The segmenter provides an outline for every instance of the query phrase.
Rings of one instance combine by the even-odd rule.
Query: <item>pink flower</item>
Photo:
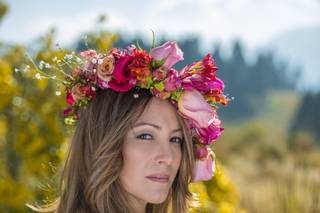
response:
[[[181,85],[181,81],[178,76],[178,72],[176,70],[172,69],[171,69],[168,74],[168,76],[164,81],[165,90],[169,92],[175,91],[179,89]]]
[[[198,159],[196,160],[193,172],[192,178],[192,182],[206,181],[210,180],[213,176],[215,171],[215,158],[214,153],[210,150],[212,149],[208,148],[208,153],[206,157],[202,159]]]
[[[74,100],[70,91],[68,91],[66,96],[66,100],[69,105],[73,105],[75,101]]]
[[[88,50],[86,51],[80,52],[80,56],[84,58],[85,59],[89,59],[89,60],[93,58],[98,57],[98,55],[95,50]]]
[[[196,132],[200,137],[200,142],[204,144],[209,144],[217,140],[221,135],[224,130],[224,128],[221,128],[220,125],[221,121],[218,119],[216,119],[216,123],[211,123],[208,127],[204,128],[198,126],[196,122],[191,123],[191,127],[194,127]]]
[[[67,94],[66,99],[68,104],[71,105],[75,104],[75,103],[80,101],[86,98],[95,98],[96,94],[95,89],[91,89],[93,88],[89,85],[82,85],[79,83],[78,83],[72,87],[71,90],[67,91]]]
[[[202,147],[198,145],[195,145],[195,150],[196,148],[195,153],[196,160],[197,159],[201,159],[206,158],[208,154],[208,150],[207,147]]]
[[[113,78],[109,83],[109,87],[115,91],[121,92],[125,92],[128,91],[135,86],[136,82],[136,80],[130,73],[128,69],[128,65],[132,62],[134,58],[126,53],[125,55],[115,62],[115,65],[113,73]]]
[[[216,77],[216,72],[218,69],[215,65],[215,64],[209,53],[203,60],[192,64],[191,65],[186,67],[180,71],[180,77],[182,81],[182,87],[186,89],[186,90],[190,90],[194,88],[204,94],[211,93],[215,93],[220,94],[222,93],[224,89],[224,82]]]
[[[178,102],[178,108],[180,113],[185,117],[194,121],[201,127],[207,127],[210,125],[210,121],[214,120],[216,116],[216,112],[212,108],[204,99],[201,93],[196,90],[192,90],[190,91],[186,91],[182,93]]]
[[[177,43],[173,42],[167,42],[162,45],[158,47],[152,49],[150,54],[153,58],[155,60],[165,60],[165,63],[161,66],[166,69],[170,69],[171,67],[179,61],[183,60],[183,53],[179,47],[178,47]]]
[[[165,69],[162,68],[164,67],[161,67],[157,69],[152,72],[154,82],[155,81],[162,81],[167,76],[167,72],[169,72]]]
[[[67,116],[73,112],[73,108],[68,108],[63,111],[64,116]]]
[[[171,93],[166,91],[160,91],[155,88],[153,88],[152,92],[154,96],[158,97],[162,99],[166,99],[170,97]]]
[[[200,142],[204,144],[209,144],[217,139],[221,134],[224,128],[220,128],[221,122],[218,117],[216,111],[208,104],[199,91],[195,90],[189,91],[184,91],[180,97],[178,101],[178,112],[185,118],[189,121],[190,127],[195,129],[197,134],[200,136]]]

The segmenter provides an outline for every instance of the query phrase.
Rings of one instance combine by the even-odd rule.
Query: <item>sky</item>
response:
[[[201,0],[136,0],[132,1],[112,0],[70,0],[66,1],[58,0],[3,0],[10,5],[10,11],[0,25],[0,40],[18,43],[29,43],[47,32],[49,27],[57,27],[57,41],[61,44],[67,44],[77,40],[79,35],[84,32],[94,30],[98,16],[104,14],[108,15],[108,20],[103,27],[112,31],[123,32],[132,36],[138,33],[151,40],[151,29],[155,31],[156,35],[160,35],[164,33],[174,39],[184,37],[188,35],[196,35],[200,36],[204,50],[212,48],[213,43],[220,43],[227,46],[237,39],[241,40],[248,49],[257,49],[266,45],[279,35],[295,29],[320,26],[320,0]]]
[[[320,0],[199,0],[163,0],[159,1],[153,0],[118,1],[94,0],[63,1],[59,0],[52,1],[41,0],[6,0],[10,7],[10,12],[1,24],[0,39],[16,42],[27,42],[43,34],[51,26],[56,26],[58,30],[58,39],[62,42],[71,42],[83,31],[92,29],[99,14],[106,14],[110,17],[105,26],[110,29],[132,33],[150,34],[150,28],[158,34],[164,33],[174,36],[183,36],[187,34],[196,34],[201,36],[205,43],[216,41],[227,43],[232,40],[239,38],[251,47],[256,47],[266,43],[275,35],[295,28],[320,25],[319,13],[320,9]]]

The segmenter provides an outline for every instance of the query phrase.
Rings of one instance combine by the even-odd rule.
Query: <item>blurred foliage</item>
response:
[[[190,212],[192,213],[195,212],[212,213],[216,212],[219,213],[223,213],[246,212],[239,208],[239,195],[235,186],[227,175],[221,164],[217,163],[216,171],[214,177],[210,180],[205,182],[195,183],[190,184],[190,188],[196,199],[192,202],[193,208]]]
[[[293,148],[300,145],[295,143],[302,140],[297,139],[303,134],[306,136],[307,133],[309,138],[307,143],[317,143],[318,146],[320,146],[320,115],[319,111],[320,107],[320,93],[308,93],[304,95],[297,113],[296,114],[290,130],[291,139],[290,144]]]
[[[269,94],[267,98],[269,101],[265,111],[250,121],[240,123],[238,122],[226,124],[226,128],[229,133],[223,135],[219,142],[214,145],[217,158],[221,160],[236,187],[239,192],[240,197],[239,206],[249,212],[257,213],[280,212],[320,212],[320,151],[316,145],[316,139],[306,132],[300,132],[295,139],[295,145],[293,149],[288,146],[290,136],[287,131],[291,123],[299,104],[300,97],[286,92],[280,93]]]
[[[59,116],[64,105],[64,101],[62,97],[52,98],[56,87],[51,83],[46,80],[36,81],[33,77],[35,73],[33,69],[27,71],[23,71],[25,67],[31,63],[25,58],[25,47],[18,45],[11,45],[9,46],[3,46],[4,50],[1,55],[0,62],[1,85],[0,92],[1,97],[0,106],[1,111],[0,120],[1,129],[0,142],[0,162],[1,166],[0,179],[0,212],[22,212],[26,210],[24,205],[27,200],[34,199],[39,200],[44,199],[43,194],[40,190],[36,190],[40,179],[48,174],[50,168],[42,165],[43,163],[50,162],[60,162],[62,157],[59,153],[62,145],[67,139],[66,132]],[[44,42],[43,45],[35,56],[38,60],[47,60],[47,57],[57,54],[49,50],[50,44]],[[21,71],[15,72],[18,67]]]
[[[8,8],[9,9],[7,4],[1,0],[0,1],[0,22],[1,22],[3,18],[6,14],[8,12]]]

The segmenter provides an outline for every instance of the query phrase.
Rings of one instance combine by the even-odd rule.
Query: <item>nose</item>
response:
[[[171,146],[170,147],[170,143],[166,142],[167,143],[161,143],[157,148],[156,152],[155,159],[158,165],[159,164],[168,164],[168,165],[172,164],[172,163],[174,159],[174,153]]]

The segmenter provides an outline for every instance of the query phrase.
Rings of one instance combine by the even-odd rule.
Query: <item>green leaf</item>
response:
[[[143,50],[142,49],[140,46],[138,41],[136,41],[136,45],[139,50]]]
[[[182,93],[182,92],[175,91],[171,93],[171,98],[177,101],[178,101]]]
[[[72,117],[66,117],[68,118],[64,118],[64,121],[66,125],[71,125],[75,124],[76,120]]]
[[[151,62],[152,70],[154,70],[160,68],[165,62],[165,60],[154,60]]]
[[[151,28],[152,34],[152,48],[156,47],[155,46],[155,34],[153,30]]]
[[[150,76],[147,76],[146,81],[147,79],[148,87],[149,89],[150,87],[153,83],[152,75],[148,75]]]
[[[161,82],[154,84],[154,86],[157,90],[162,91],[164,90],[164,84],[162,80]]]

